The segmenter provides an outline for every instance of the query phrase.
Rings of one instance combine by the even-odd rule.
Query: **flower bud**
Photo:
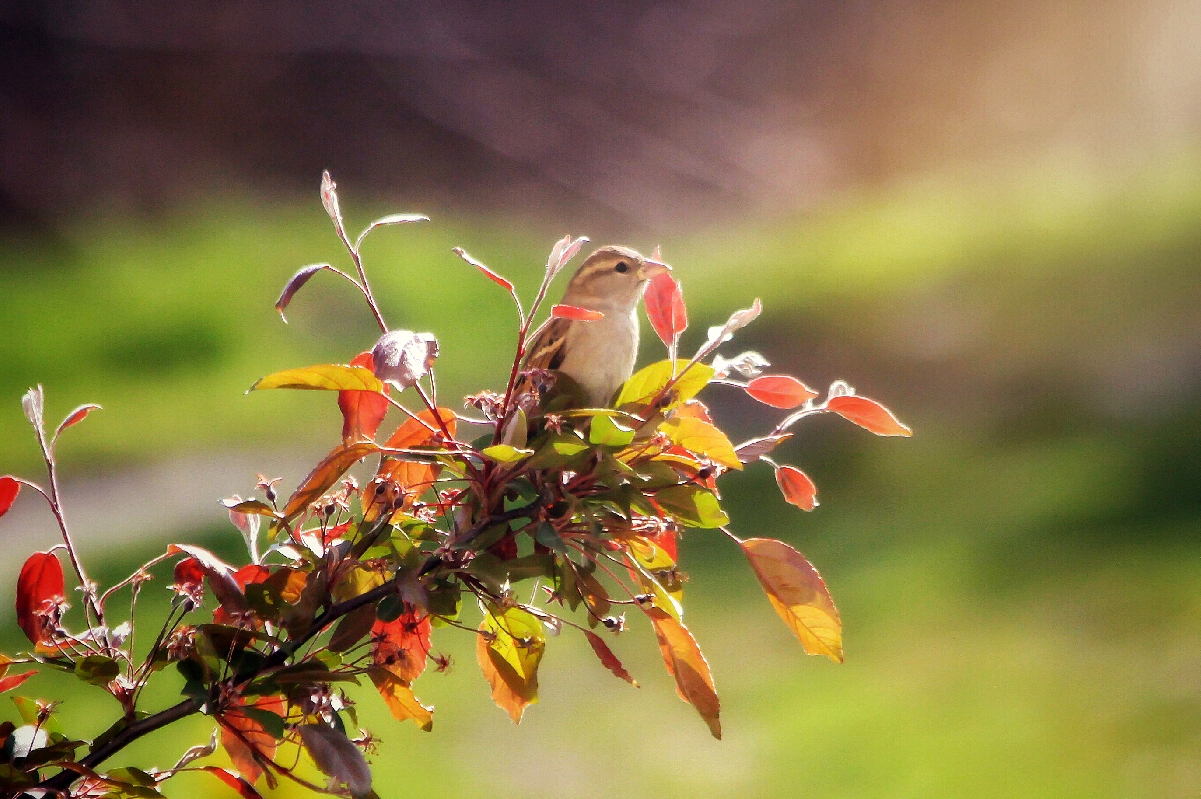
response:
[[[382,380],[394,383],[402,390],[413,385],[422,377],[428,374],[439,352],[438,342],[431,333],[416,333],[405,330],[396,330],[384,334],[377,342],[372,352],[374,374]]]

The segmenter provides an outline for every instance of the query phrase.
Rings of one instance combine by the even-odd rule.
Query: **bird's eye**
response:
[[[615,267],[615,271],[619,273],[624,273],[628,271],[629,267],[627,263],[623,262],[619,262]]]

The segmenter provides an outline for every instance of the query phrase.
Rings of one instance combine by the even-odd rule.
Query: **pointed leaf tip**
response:
[[[452,252],[468,263],[476,268],[492,281],[503,288],[511,292],[514,290],[514,284],[504,277],[470,255],[461,247],[454,247]]]
[[[811,655],[824,655],[841,664],[844,660],[842,644],[842,627],[838,612],[820,574],[801,553],[784,543],[775,539],[754,538],[743,541],[741,545],[757,577],[776,612],[798,638],[807,653]]]
[[[831,398],[826,405],[827,409],[860,426],[878,435],[887,436],[901,436],[908,437],[912,435],[912,430],[897,419],[890,410],[877,401],[857,395],[844,395]]]
[[[806,474],[797,468],[787,465],[777,467],[775,474],[777,483],[787,502],[807,511],[813,511],[819,504],[816,495],[817,491],[816,486]]]
[[[274,306],[283,321],[287,323],[285,311],[295,294],[318,272],[324,270],[335,271],[332,266],[326,263],[303,266],[289,279]]]
[[[752,397],[758,401],[776,408],[789,409],[797,407],[817,396],[816,392],[796,378],[789,375],[762,375],[751,380],[745,390]]]
[[[102,410],[101,406],[97,404],[85,404],[78,407],[69,413],[60,424],[55,433],[55,439],[66,429],[80,422],[89,415],[92,410]]]
[[[644,303],[649,321],[659,338],[666,346],[671,347],[688,326],[687,314],[680,282],[673,278],[670,273],[662,272],[649,281],[644,297]]]

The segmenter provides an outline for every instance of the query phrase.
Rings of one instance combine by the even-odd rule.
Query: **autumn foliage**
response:
[[[284,778],[320,791],[360,797],[373,795],[367,757],[374,745],[343,688],[371,684],[394,718],[431,731],[435,712],[419,698],[418,678],[449,665],[433,644],[443,635],[474,635],[477,664],[496,704],[516,723],[539,698],[539,666],[554,633],[584,635],[604,670],[637,686],[606,640],[625,631],[654,638],[682,699],[694,707],[715,738],[721,738],[720,702],[709,664],[685,622],[684,579],[677,561],[691,534],[725,535],[745,555],[770,604],[808,653],[843,661],[842,624],[825,582],[805,557],[783,541],[735,536],[717,490],[723,474],[762,463],[773,469],[784,500],[808,512],[817,507],[817,488],[804,472],[771,457],[801,419],[830,412],[879,435],[910,435],[887,408],[837,381],[822,395],[793,376],[767,373],[768,361],[753,351],[725,358],[717,351],[761,313],[759,301],[714,327],[691,358],[677,353],[688,319],[680,282],[663,273],[650,282],[645,295],[646,314],[669,355],[632,375],[606,408],[586,407],[570,378],[552,373],[521,380],[521,359],[551,282],[587,241],[566,237],[553,247],[535,300],[526,308],[511,282],[460,249],[455,252],[514,298],[518,341],[506,387],[469,396],[461,411],[438,403],[432,374],[439,349],[434,335],[387,328],[358,255],[363,238],[377,227],[425,220],[414,214],[377,219],[353,241],[346,233],[335,186],[326,174],[320,197],[355,268],[316,264],[297,271],[275,304],[282,317],[295,293],[322,271],[347,280],[364,297],[383,334],[373,347],[338,364],[311,365],[265,376],[251,390],[300,389],[334,392],[344,423],[330,452],[287,494],[277,493],[277,481],[261,477],[248,498],[225,499],[232,523],[246,543],[246,564],[228,564],[203,548],[181,542],[102,593],[77,557],[57,491],[57,436],[99,406],[77,408],[47,437],[41,386],[28,392],[23,404],[47,464],[48,485],[0,477],[0,515],[9,509],[23,486],[44,497],[61,526],[63,545],[28,556],[18,580],[15,611],[32,649],[16,657],[0,656],[0,691],[15,690],[33,671],[7,673],[16,664],[66,671],[116,698],[123,712],[93,741],[76,740],[60,730],[53,703],[18,698],[24,725],[0,725],[0,786],[10,793],[33,788],[74,796],[159,797],[161,784],[183,770],[209,773],[246,798]],[[168,765],[141,770],[108,764],[128,743],[197,712],[212,717],[215,734]],[[698,396],[704,391],[733,391],[787,413],[772,430],[742,443],[731,442]],[[134,640],[133,619],[110,611],[107,601],[120,591],[137,598],[152,571],[162,568],[174,597],[166,625]],[[142,708],[142,688],[167,670],[182,677],[181,700],[167,708]],[[597,312],[557,304],[550,315],[586,324]],[[330,779],[315,785],[297,769],[298,751]],[[197,763],[222,748],[233,768]],[[69,614],[66,598],[77,596],[82,608]],[[366,461],[369,473],[349,474]]]

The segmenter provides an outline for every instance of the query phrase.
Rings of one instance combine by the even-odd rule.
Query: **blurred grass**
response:
[[[452,674],[423,676],[417,694],[439,707],[433,735],[394,722],[365,694],[362,716],[386,741],[375,761],[380,795],[505,796],[1184,797],[1201,791],[1201,501],[1198,337],[1201,333],[1201,162],[1189,156],[1089,179],[1052,166],[1035,175],[906,185],[886,195],[853,198],[808,220],[773,220],[663,243],[686,286],[694,342],[731,310],[763,295],[766,318],[743,338],[813,385],[841,376],[893,407],[918,433],[912,441],[877,440],[837,419],[805,427],[780,453],[816,478],[823,507],[807,516],[782,503],[765,468],[726,477],[723,491],[739,534],[780,536],[804,551],[823,573],[843,614],[849,658],[844,666],[806,657],[771,612],[739,555],[720,537],[695,530],[684,539],[690,625],[708,655],[723,697],[725,741],[713,742],[693,712],[675,698],[648,631],[637,620],[616,647],[643,689],[610,678],[579,639],[553,639],[542,672],[542,700],[516,729],[490,703],[466,633],[440,631],[434,642],[456,658]],[[95,466],[201,448],[276,446],[282,440],[333,441],[337,410],[321,394],[240,394],[260,374],[304,363],[347,359],[375,337],[353,293],[320,275],[298,298],[284,328],[269,305],[297,266],[324,259],[343,264],[321,211],[228,206],[153,224],[83,223],[58,242],[7,242],[0,277],[0,310],[10,330],[0,345],[0,458],[25,468],[33,458],[16,399],[31,382],[44,382],[55,410],[99,400],[107,411],[74,430],[69,457]],[[509,313],[504,294],[448,253],[456,243],[529,288],[549,246],[527,229],[485,219],[435,223],[375,233],[364,254],[390,323],[439,334],[441,390],[451,398],[503,379],[497,358],[510,344],[494,330]],[[67,698],[66,717],[82,736],[96,734],[112,701],[65,679],[38,676],[26,693]],[[162,766],[209,730],[200,718],[176,734],[161,733],[130,752],[137,762]],[[714,388],[713,407],[735,429],[750,433],[769,415]],[[189,776],[171,796],[216,794],[211,784]],[[197,535],[234,557],[232,529]],[[114,553],[107,567],[114,574],[146,551]],[[4,652],[21,647],[10,626],[0,638]]]

